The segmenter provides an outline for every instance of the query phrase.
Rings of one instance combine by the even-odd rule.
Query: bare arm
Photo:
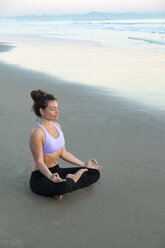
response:
[[[59,173],[54,173],[52,174],[44,162],[43,157],[43,137],[42,133],[38,130],[34,130],[30,137],[30,143],[29,141],[31,151],[33,155],[34,161],[39,171],[45,176],[49,179],[56,183],[59,183],[67,180],[64,179],[61,179],[58,174]]]
[[[56,183],[59,183],[67,180],[64,179],[61,179],[57,172],[52,174],[44,162],[43,157],[43,136],[40,130],[34,130],[30,137],[30,148],[33,155],[34,161],[39,171],[50,180]]]
[[[51,179],[52,174],[45,164],[43,158],[43,136],[41,132],[42,131],[35,129],[37,130],[34,130],[30,137],[30,143],[29,141],[31,151],[34,159],[34,161],[39,171],[49,179]]]
[[[93,169],[97,169],[98,170],[103,169],[101,168],[103,167],[98,165],[96,160],[94,159],[89,159],[88,162],[84,163],[84,162],[80,160],[72,154],[67,151],[66,151],[65,147],[63,148],[62,149],[60,157],[64,160],[70,163],[85,167]]]
[[[86,162],[85,164],[84,162],[80,160],[72,154],[71,153],[67,151],[65,147],[63,147],[61,151],[61,153],[60,158],[70,163],[81,166],[86,166]]]
[[[64,146],[61,151],[60,158],[70,163],[81,166],[94,169],[102,169],[102,166],[97,165],[97,161],[94,159],[89,159],[88,162],[84,163],[84,162],[80,160],[72,154],[66,150],[65,146]],[[61,129],[61,126],[57,123],[56,123],[60,129]]]
[[[72,154],[66,150],[66,147],[64,146],[61,151],[60,158],[70,163],[81,166],[85,166],[87,164],[85,163],[84,162],[80,160]],[[56,122],[56,124],[61,130],[61,128],[60,124]]]

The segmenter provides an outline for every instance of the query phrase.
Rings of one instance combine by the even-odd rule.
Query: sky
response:
[[[150,12],[165,11],[165,0],[0,0],[0,16],[7,16],[26,15],[35,14],[39,15],[44,14],[56,14],[54,15],[67,14],[86,13],[95,11],[100,12]]]

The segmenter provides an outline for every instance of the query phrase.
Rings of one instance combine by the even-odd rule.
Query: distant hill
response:
[[[91,13],[83,14],[64,15],[36,15],[20,16],[8,17],[8,19],[25,20],[41,20],[45,21],[60,20],[71,20],[75,21],[84,20],[108,20],[127,19],[152,19],[165,18],[165,12],[161,12],[149,13],[150,12],[142,13],[113,13],[95,12],[89,12]]]

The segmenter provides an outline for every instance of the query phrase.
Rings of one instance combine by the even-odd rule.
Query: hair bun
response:
[[[49,101],[55,100],[56,102],[56,98],[51,94],[45,91],[43,91],[39,89],[40,90],[35,90],[31,91],[31,98],[32,98],[34,102],[33,103],[32,109],[38,117],[41,117],[40,107],[42,109],[45,109],[47,106]]]
[[[36,102],[40,100],[45,94],[44,91],[40,90],[33,90],[31,93],[31,95],[32,99]]]

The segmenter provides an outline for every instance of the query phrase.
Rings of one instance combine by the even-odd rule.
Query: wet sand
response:
[[[154,110],[135,103],[112,95],[108,96],[96,88],[66,83],[46,74],[22,69],[17,66],[0,63],[0,119],[1,127],[0,136],[1,140],[0,147],[0,167],[1,171],[0,190],[1,197],[0,212],[0,221],[1,225],[0,234],[0,247],[7,248],[43,248],[48,247],[77,248],[98,248],[102,247],[107,248],[111,247],[116,248],[164,248],[165,244],[164,232],[165,228],[165,198],[164,194],[165,186],[164,180],[165,174],[165,158],[164,154],[165,140],[165,117],[163,112]],[[61,201],[36,195],[31,192],[29,186],[29,180],[31,171],[32,159],[28,144],[29,135],[37,119],[30,110],[32,103],[30,96],[30,90],[39,88],[55,93],[60,105],[60,116],[59,120],[65,136],[67,149],[82,160],[86,160],[95,157],[104,168],[101,172],[101,180],[93,186],[72,193]],[[60,161],[60,166],[71,166],[64,161]]]
[[[164,82],[165,74],[165,53],[161,53],[142,50],[137,48],[137,50],[116,48],[101,45],[96,43],[55,38],[55,39],[36,37],[26,38],[28,37],[1,37],[1,40],[7,41],[10,40],[10,43],[16,46],[11,52],[1,54],[3,61],[7,63],[11,63],[15,65],[19,65],[24,68],[37,71],[44,72],[67,81],[100,87],[105,87],[108,92],[109,91],[119,96],[128,98],[146,105],[153,106],[154,108],[163,109],[165,108],[165,102],[164,98],[165,92]]]

